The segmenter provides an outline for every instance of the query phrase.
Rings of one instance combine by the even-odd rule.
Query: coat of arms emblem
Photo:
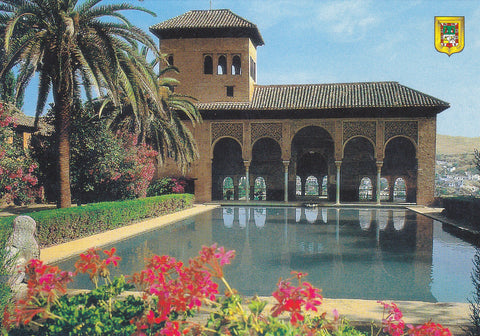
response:
[[[464,47],[464,37],[465,33],[464,28],[464,17],[435,17],[435,46],[436,50],[440,52],[445,53],[449,56],[454,53],[457,53],[462,51]]]

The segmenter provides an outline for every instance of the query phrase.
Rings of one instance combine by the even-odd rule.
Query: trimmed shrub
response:
[[[147,190],[147,196],[156,196],[174,193],[184,193],[187,185],[187,181],[182,178],[175,178],[165,177],[152,182],[149,186]]]
[[[190,194],[177,194],[121,201],[96,203],[82,206],[63,209],[54,209],[24,214],[33,218],[37,224],[38,239],[41,247],[57,244],[88,236],[127,225],[140,220],[159,216],[187,208],[193,205],[194,196]],[[4,230],[12,226],[14,216],[4,218],[0,219],[0,230]]]

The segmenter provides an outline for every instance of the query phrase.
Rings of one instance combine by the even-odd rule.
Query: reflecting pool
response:
[[[416,213],[402,209],[255,207],[221,207],[154,231],[113,244],[122,258],[118,274],[130,274],[142,270],[144,258],[154,254],[167,254],[184,261],[197,254],[202,245],[210,245],[215,242],[227,248],[236,250],[236,257],[233,263],[226,267],[226,279],[243,295],[271,295],[280,276],[285,279],[294,270],[308,273],[307,281],[322,289],[325,297],[342,298],[397,300],[414,300],[434,302],[466,302],[473,289],[470,278],[475,247],[444,231],[441,223]],[[73,288],[87,288],[89,283],[88,277],[81,277],[73,284]],[[63,269],[72,270],[76,257],[58,264]]]

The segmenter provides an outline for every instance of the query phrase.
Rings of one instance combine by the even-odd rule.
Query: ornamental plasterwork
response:
[[[269,137],[275,140],[280,143],[282,139],[282,123],[251,123],[251,142],[252,144],[257,140],[263,137]]]
[[[385,121],[385,143],[393,137],[401,135],[406,136],[418,143],[418,121]]]
[[[376,143],[376,121],[344,121],[343,124],[343,141],[344,145],[350,138],[357,136],[363,136],[369,139],[374,143]]]
[[[243,123],[237,123],[227,122],[223,123],[211,123],[211,138],[212,144],[218,139],[222,137],[231,137],[237,140],[242,144],[243,142]]]
[[[322,128],[328,132],[332,138],[333,139],[334,138],[335,130],[335,123],[333,122],[328,122],[324,121],[320,122],[300,121],[302,122],[294,122],[293,125],[293,130],[292,135],[291,133],[292,139],[302,128],[313,126]]]

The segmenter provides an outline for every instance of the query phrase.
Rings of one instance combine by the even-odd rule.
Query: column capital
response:
[[[249,160],[244,160],[243,162],[245,167],[247,168],[250,167],[251,161]]]
[[[384,162],[382,161],[376,161],[376,164],[377,168],[380,168],[378,169],[382,168]]]
[[[290,160],[282,160],[283,165],[286,167],[288,167],[290,163]]]
[[[335,160],[335,164],[337,167],[337,168],[341,166],[342,162],[342,160]]]

